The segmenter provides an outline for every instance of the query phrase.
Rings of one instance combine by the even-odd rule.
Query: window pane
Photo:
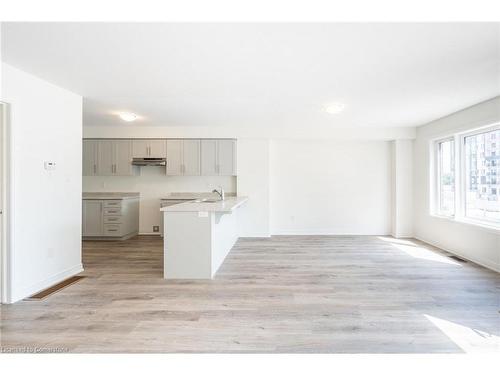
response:
[[[453,140],[439,142],[439,213],[448,216],[453,216],[455,213],[455,162],[454,153],[455,149]]]
[[[475,135],[465,137],[465,164],[466,169],[465,173],[466,181],[466,216],[472,218],[500,224],[500,142],[500,130],[495,130]]]

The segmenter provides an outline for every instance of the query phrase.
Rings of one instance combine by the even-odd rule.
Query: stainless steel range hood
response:
[[[164,158],[133,158],[132,163],[132,165],[139,166],[166,166],[166,159]]]

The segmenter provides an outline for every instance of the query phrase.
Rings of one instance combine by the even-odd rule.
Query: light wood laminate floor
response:
[[[417,241],[401,241],[386,237],[356,236],[277,236],[266,239],[239,239],[213,281],[167,281],[162,278],[162,239],[144,236],[121,242],[84,242],[83,255],[85,279],[41,301],[26,301],[1,306],[1,347],[6,348],[28,347],[60,348],[75,352],[211,352],[428,353],[499,352],[500,321],[500,274],[470,263],[456,262],[447,255]]]

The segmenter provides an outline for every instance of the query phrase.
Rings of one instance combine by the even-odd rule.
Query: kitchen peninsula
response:
[[[200,199],[161,208],[164,216],[164,226],[166,234],[164,238],[164,279],[212,279],[238,238],[238,208],[247,201],[248,197],[229,197],[224,200]]]

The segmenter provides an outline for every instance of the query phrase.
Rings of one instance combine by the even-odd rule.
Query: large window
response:
[[[455,161],[454,155],[455,153],[455,144],[453,139],[450,139],[438,142],[439,176],[438,186],[439,184],[439,214],[447,216],[454,216],[455,212],[455,167],[454,169]]]
[[[434,183],[436,194],[434,212],[439,215],[445,216],[459,220],[472,222],[500,228],[500,126],[496,125],[488,128],[472,132],[456,134],[448,138],[439,140],[434,143],[436,171],[436,178]]]
[[[470,135],[464,137],[465,153],[465,216],[473,219],[486,221],[500,223],[500,197],[499,190],[500,186],[498,178],[500,175],[500,149],[497,141],[500,137],[500,129],[496,129],[491,131]]]

